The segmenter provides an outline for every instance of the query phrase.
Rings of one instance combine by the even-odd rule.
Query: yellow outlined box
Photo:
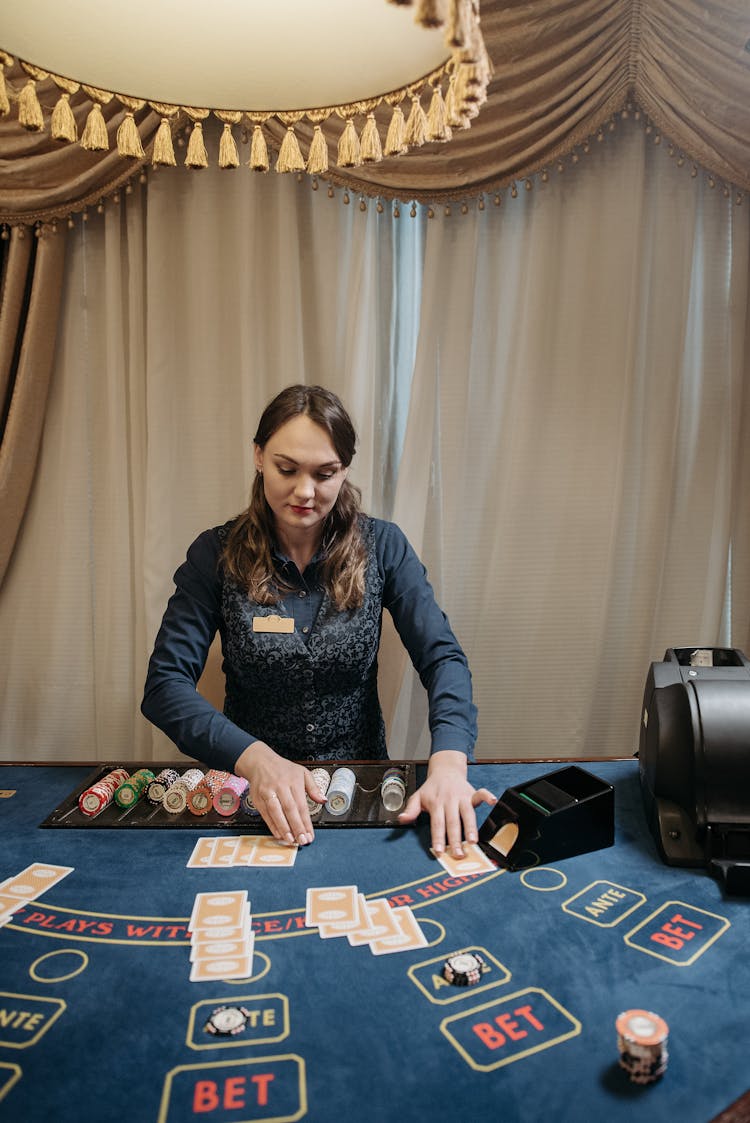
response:
[[[725,917],[680,901],[668,901],[648,916],[624,936],[624,943],[637,950],[680,967],[690,966],[731,927],[731,922]],[[671,950],[677,952],[683,948],[669,948],[668,941],[660,945],[656,940],[654,934],[663,931],[666,937],[670,937],[675,925],[691,933],[690,939],[683,941],[683,946],[695,953],[684,957],[667,953]],[[635,935],[651,925],[651,934],[647,937],[652,942],[648,945],[635,939]],[[655,922],[661,915],[670,913],[669,919],[665,919],[661,928],[657,928]],[[696,917],[709,918],[712,923],[708,926],[697,920],[691,920],[691,916]],[[692,943],[698,932],[706,929],[704,937]],[[684,922],[681,926],[677,924],[677,916]],[[679,914],[672,916],[675,909],[680,910]],[[674,936],[675,942],[679,938]],[[689,914],[686,918],[683,913]]]
[[[511,977],[511,972],[484,947],[473,945],[451,951],[450,955],[479,953],[490,968],[486,982],[481,982],[471,987],[456,987],[447,982],[442,976],[442,971],[432,969],[439,964],[441,968],[447,958],[446,954],[410,966],[407,973],[412,982],[431,1003],[438,1005],[446,1005],[469,998],[473,999],[478,994],[507,983]],[[428,975],[432,988],[421,979],[419,975]],[[439,987],[442,996],[438,997],[436,993]]]
[[[296,1105],[293,1111],[280,1114],[275,1106],[269,1105],[269,1112],[265,1114],[255,1112],[240,1120],[233,1118],[232,1123],[294,1123],[307,1113],[306,1073],[304,1060],[296,1054],[286,1054],[273,1056],[236,1059],[177,1066],[167,1073],[156,1123],[168,1123],[170,1106],[175,1088],[181,1077],[201,1073],[210,1074],[218,1078],[228,1070],[242,1071],[274,1066],[278,1072],[290,1071],[290,1084],[293,1072],[296,1079]],[[186,1115],[178,1109],[178,1114],[174,1117],[175,1123],[182,1123]]]
[[[602,880],[593,882],[563,903],[562,910],[578,918],[604,928],[616,926],[646,902],[646,896],[642,893],[610,881]],[[580,902],[581,908],[572,907],[574,902]],[[612,917],[608,920],[599,919],[599,915]],[[600,914],[596,916],[596,910],[601,910]]]
[[[582,1026],[580,1022],[542,988],[530,987],[444,1019],[440,1024],[440,1030],[472,1069],[483,1072],[490,1072],[559,1044],[580,1034]],[[528,1039],[531,1043],[493,1061],[485,1060],[488,1055],[487,1048],[482,1052],[481,1036],[472,1037],[468,1035],[479,1026],[486,1027],[499,1038],[509,1035],[508,1018],[513,1019],[511,1025],[516,1027],[510,1030],[516,1042]],[[538,1033],[547,1028],[550,1016],[555,1024],[550,1036],[542,1039],[529,1038],[530,1030],[525,1030],[519,1019],[523,1011],[530,1011],[533,1005],[519,1006],[524,997],[531,997],[535,1012],[523,1014],[526,1023]],[[498,1027],[506,1029],[506,1035],[494,1029],[487,1020],[490,1016]],[[502,1043],[491,1042],[489,1048],[501,1047]],[[537,1014],[545,1014],[547,1023],[541,1021]],[[481,1024],[477,1020],[483,1013],[485,1018]]]
[[[208,1049],[232,1048],[280,1042],[289,1036],[290,1028],[288,996],[279,993],[242,996],[238,995],[204,1000],[194,1004],[191,1009],[186,1038],[187,1046],[196,1051]],[[202,1028],[211,1012],[219,1006],[242,1006],[252,1014],[261,1011],[259,1032],[257,1036],[251,1016],[249,1032],[227,1037],[203,1034]],[[267,1012],[274,1013],[273,1026],[280,1026],[279,1031],[262,1034],[264,1030],[271,1030]],[[196,1032],[203,1040],[196,1040]]]
[[[2,1101],[6,1095],[22,1076],[22,1069],[17,1063],[0,1062],[0,1101]]]
[[[66,1003],[61,999],[41,997],[40,996],[0,991],[0,1046],[15,1049],[23,1049],[36,1045],[43,1035],[66,1009]],[[35,1024],[40,1017],[43,1019],[32,1036],[24,1040],[11,1040],[7,1031],[14,1028],[23,1029],[25,1020],[21,1015],[30,1015]],[[49,1006],[54,1008],[53,1013],[46,1013]],[[23,1009],[15,1009],[19,1002]],[[13,1026],[14,1020],[17,1024],[20,1017],[21,1023]],[[37,1007],[36,1014],[32,1011]]]

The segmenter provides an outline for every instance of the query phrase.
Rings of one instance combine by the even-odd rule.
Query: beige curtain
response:
[[[175,569],[193,535],[235,513],[245,502],[251,466],[250,438],[260,409],[276,390],[298,378],[332,385],[352,408],[361,438],[354,476],[372,513],[397,517],[417,546],[471,661],[480,713],[480,756],[600,755],[633,751],[647,665],[672,644],[749,643],[749,600],[747,327],[750,212],[672,159],[630,120],[563,175],[466,214],[418,207],[414,218],[343,203],[288,177],[230,177],[214,166],[201,175],[158,176],[70,232],[60,332],[41,452],[24,522],[0,596],[0,634],[11,657],[0,662],[0,721],[5,759],[165,759],[176,753],[138,714],[147,657]],[[388,638],[381,660],[393,755],[421,755],[425,745],[423,697]]]
[[[65,233],[46,230],[37,238],[24,227],[17,227],[0,244],[0,586],[4,576],[26,508],[36,466],[54,357],[65,254]]]

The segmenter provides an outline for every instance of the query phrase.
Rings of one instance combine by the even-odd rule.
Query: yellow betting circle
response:
[[[59,951],[49,952],[35,960],[29,968],[30,977],[39,983],[55,983],[65,981],[75,977],[89,966],[89,958],[86,953],[78,949],[64,949]],[[78,967],[66,974],[50,977],[39,976],[37,969],[41,963],[52,958],[66,955],[80,956],[82,962]]]
[[[552,867],[538,866],[530,870],[525,870],[521,875],[520,879],[525,888],[539,892],[547,892],[558,891],[567,885],[567,877],[563,872]],[[535,885],[528,880],[529,874],[537,874],[541,872],[553,873],[560,878],[559,883],[554,885]]]

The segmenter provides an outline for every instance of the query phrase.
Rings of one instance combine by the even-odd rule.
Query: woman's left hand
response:
[[[412,823],[423,810],[429,813],[431,824],[431,845],[435,855],[443,854],[447,846],[456,858],[463,857],[463,840],[472,843],[478,840],[475,809],[480,803],[495,804],[498,800],[487,788],[475,789],[467,780],[467,756],[461,751],[441,750],[431,756],[425,782],[411,797],[399,818],[400,823]]]

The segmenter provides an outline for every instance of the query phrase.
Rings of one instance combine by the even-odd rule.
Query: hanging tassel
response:
[[[448,141],[451,136],[451,129],[447,122],[446,106],[442,94],[441,88],[438,84],[433,90],[427,117],[426,138],[431,141]]]
[[[152,156],[152,166],[176,166],[176,161],[170,124],[166,116],[162,118],[155,137]]]
[[[105,151],[109,149],[109,139],[106,124],[103,116],[101,104],[94,102],[88,116],[81,140],[81,147],[88,151]]]
[[[126,157],[142,159],[145,155],[140,136],[134,117],[133,111],[128,110],[117,131],[117,148],[120,155]]]
[[[70,95],[63,91],[54,108],[51,119],[51,135],[53,139],[68,142],[75,142],[78,138],[77,124],[70,103]]]
[[[39,102],[34,81],[29,80],[21,91],[18,101],[18,119],[21,126],[30,131],[41,131],[44,127],[43,113]]]
[[[395,105],[388,130],[384,150],[385,156],[392,156],[402,154],[407,151],[404,140],[405,132],[405,119],[400,105]]]
[[[237,146],[229,122],[224,122],[220,143],[219,154],[219,166],[223,168],[235,168],[239,167],[239,156]]]
[[[427,128],[427,118],[419,98],[415,95],[412,99],[412,106],[409,117],[406,123],[405,132],[405,143],[407,147],[420,147],[425,143]]]
[[[14,64],[12,58],[3,52],[0,52],[0,117],[7,115],[10,111],[10,102],[8,96],[4,70],[5,66],[11,67]]]
[[[455,48],[463,48],[469,41],[471,25],[471,0],[450,0],[449,11],[446,24],[445,42],[448,47]]]
[[[296,134],[292,126],[288,126],[284,138],[280,147],[275,169],[279,173],[300,172],[305,170],[305,165]]]
[[[454,73],[451,77],[445,100],[446,118],[448,125],[452,128],[467,128],[469,124],[467,117],[457,102],[455,86],[456,82]]]
[[[427,28],[436,28],[444,26],[449,13],[449,0],[418,0],[415,13],[415,23]]]
[[[374,114],[369,113],[360,140],[360,153],[362,163],[375,163],[381,161],[383,154],[380,138],[375,119]]]
[[[320,125],[316,124],[314,127],[314,131],[308,155],[306,170],[310,175],[321,175],[328,171],[329,165],[327,141]]]
[[[337,165],[341,167],[355,167],[361,164],[360,142],[352,118],[348,118],[343,131],[339,139],[337,151]]]
[[[268,172],[270,165],[267,145],[264,133],[260,124],[255,124],[253,130],[250,157],[248,165],[252,170],[264,172]]]
[[[197,169],[208,168],[208,156],[204,141],[202,123],[201,121],[195,119],[188,143],[186,158],[184,162],[185,166]]]

